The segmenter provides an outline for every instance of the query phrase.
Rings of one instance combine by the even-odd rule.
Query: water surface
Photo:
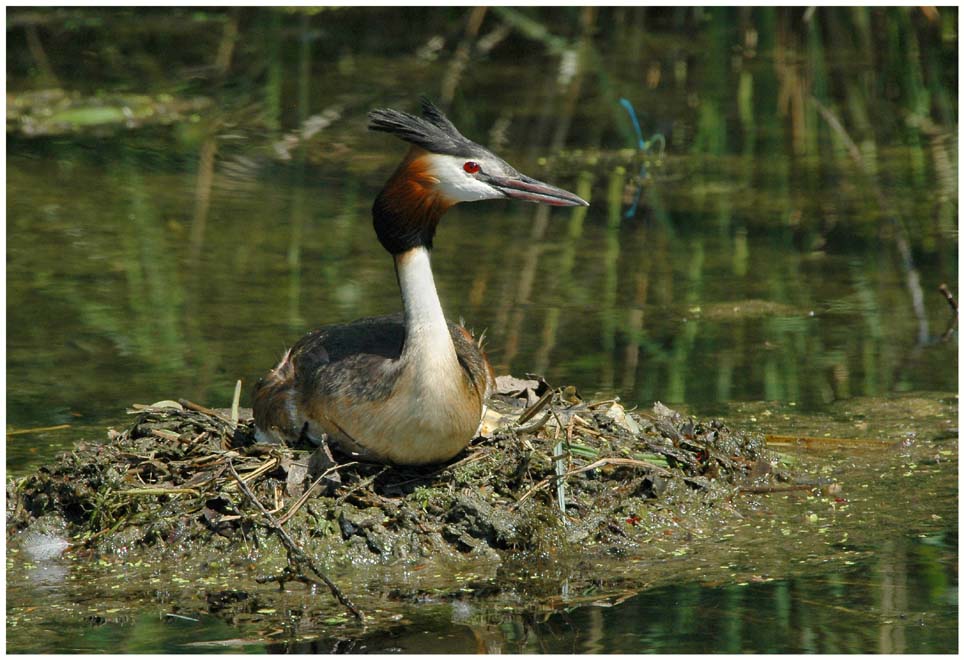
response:
[[[942,7],[937,22],[915,10],[820,10],[809,20],[796,10],[491,10],[480,18],[484,52],[476,41],[460,75],[455,66],[470,10],[355,9],[312,15],[269,11],[63,10],[17,14],[8,35],[8,91],[20,93],[56,85],[112,103],[111,94],[132,93],[211,98],[211,107],[168,126],[82,128],[37,138],[10,128],[7,143],[7,430],[69,425],[68,429],[8,435],[5,465],[12,476],[34,469],[80,439],[102,439],[107,426],[123,426],[127,405],[181,397],[212,406],[228,406],[237,380],[250,387],[302,333],[319,325],[397,311],[400,305],[391,260],[373,237],[370,203],[406,148],[400,141],[365,130],[366,110],[386,105],[414,111],[419,92],[436,98],[468,136],[486,144],[526,173],[575,191],[593,203],[586,211],[502,202],[458,206],[445,216],[432,260],[445,312],[485,335],[496,373],[530,374],[644,407],[657,400],[766,432],[863,437],[876,412],[840,415],[841,406],[919,395],[956,403],[958,345],[940,283],[957,288],[956,10]],[[386,636],[323,639],[346,650],[370,650],[911,652],[956,651],[956,486],[947,481],[940,497],[925,501],[911,520],[889,519],[891,541],[871,547],[851,565],[772,573],[761,583],[748,571],[707,582],[697,576],[634,591],[624,602],[488,615],[484,599],[403,612],[409,624]],[[68,630],[75,650],[175,651],[197,630],[147,604],[122,615],[95,605],[90,622],[41,617],[8,629],[9,651],[60,651]],[[909,407],[901,432],[877,437],[939,441],[957,429]],[[67,598],[62,589],[8,589],[8,611]],[[635,105],[643,136],[665,135],[665,153],[633,153],[638,143],[620,97]],[[208,617],[201,638],[229,640],[239,633]],[[241,35],[227,69],[216,71],[230,26]],[[861,155],[854,155],[811,96],[837,117]],[[545,23],[550,39],[519,20],[521,16]],[[322,126],[303,142],[292,139],[304,125]],[[39,61],[30,29],[47,51]],[[934,451],[957,451],[954,439]]]

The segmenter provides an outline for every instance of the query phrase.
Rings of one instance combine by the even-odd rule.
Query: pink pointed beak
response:
[[[509,198],[556,206],[589,206],[589,203],[573,193],[520,174],[516,177],[506,177],[487,175],[483,178],[487,183],[497,189]]]

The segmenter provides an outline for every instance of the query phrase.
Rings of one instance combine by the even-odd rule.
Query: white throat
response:
[[[455,351],[437,292],[431,268],[429,251],[421,246],[395,256],[396,269],[404,306],[406,334],[403,356],[423,364],[431,370],[457,362]]]

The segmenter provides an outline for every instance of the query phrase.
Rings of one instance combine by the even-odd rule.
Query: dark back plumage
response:
[[[264,430],[275,428],[290,441],[298,440],[304,422],[292,416],[292,402],[303,409],[308,407],[312,397],[319,396],[325,400],[375,401],[389,398],[401,373],[400,366],[406,331],[402,312],[391,315],[360,319],[347,324],[326,326],[305,335],[289,349],[280,363],[255,385],[253,396],[254,417],[257,427]],[[458,361],[471,387],[477,392],[480,402],[484,402],[494,384],[494,373],[480,345],[462,325],[447,323]]]
[[[462,135],[451,121],[428,98],[422,98],[423,118],[390,108],[375,109],[369,112],[369,129],[392,134],[399,138],[433,153],[464,157],[477,153],[484,148]]]

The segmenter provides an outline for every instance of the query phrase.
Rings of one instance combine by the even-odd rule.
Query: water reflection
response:
[[[487,349],[498,372],[541,372],[553,383],[616,394],[643,406],[656,399],[711,413],[734,401],[775,400],[800,410],[825,411],[838,401],[900,392],[957,390],[957,343],[938,284],[957,282],[957,8],[510,8],[235,10],[24,9],[8,13],[8,90],[14,93],[58,84],[110,108],[111,92],[214,100],[172,126],[84,124],[116,113],[72,110],[72,126],[43,138],[30,138],[12,96],[7,145],[7,426],[72,428],[8,438],[7,469],[25,472],[83,437],[101,439],[105,424],[123,425],[125,405],[181,396],[215,406],[227,405],[238,377],[249,387],[306,329],[398,310],[395,276],[370,227],[369,204],[400,154],[365,131],[365,111],[380,104],[411,108],[422,91],[440,100],[467,133],[534,175],[574,189],[594,205],[568,213],[510,205],[454,209],[439,230],[434,266],[446,314],[488,334]],[[466,650],[693,650],[702,636],[713,641],[701,650],[902,651],[955,650],[956,582],[943,549],[896,540],[877,561],[846,574],[783,579],[766,584],[661,587],[610,608],[590,607],[541,619],[511,615],[482,625],[419,620],[420,633],[339,643],[344,650],[443,648],[447,640]],[[179,636],[152,619],[127,628],[71,629],[80,645],[40,648],[152,648],[149,638],[177,647]],[[618,100],[631,99],[644,134],[666,134],[666,156],[649,170],[633,217],[636,135]]]
[[[605,39],[610,13],[589,9],[532,16],[511,8],[468,12],[457,64],[419,55],[379,63],[379,71],[398,80],[358,80],[350,57],[333,70],[318,68],[328,46],[316,38],[335,16],[263,12],[270,20],[251,24],[249,12],[199,13],[188,20],[219,27],[205,33],[213,54],[200,91],[228,94],[220,112],[170,130],[12,141],[8,145],[8,377],[16,384],[7,410],[15,428],[107,419],[127,403],[180,395],[223,406],[239,376],[249,385],[305,329],[398,309],[391,266],[371,235],[368,204],[398,155],[364,131],[364,112],[374,104],[411,102],[408,77],[444,72],[444,96],[468,134],[501,147],[522,164],[546,157],[532,172],[575,188],[594,205],[563,218],[544,208],[459,208],[441,227],[435,261],[445,311],[487,335],[497,371],[544,373],[550,381],[613,393],[642,404],[657,398],[705,412],[729,400],[779,399],[817,410],[835,399],[902,390],[956,390],[956,337],[939,341],[950,316],[936,285],[956,281],[954,218],[957,195],[945,94],[934,96],[944,126],[923,115],[919,72],[893,61],[915,119],[900,129],[868,119],[895,109],[870,104],[871,89],[855,81],[845,54],[873,42],[871,26],[882,20],[898,32],[933,30],[944,14],[919,27],[901,10],[879,15],[831,10],[803,17],[770,9],[666,14],[704,26],[710,42],[699,53],[682,46],[652,58],[643,90],[628,84],[639,63],[626,56],[649,46],[636,11],[617,11],[619,28]],[[667,134],[667,156],[649,170],[635,216],[625,218],[627,172],[637,140],[616,91],[634,99],[643,132]],[[507,66],[486,82],[465,79],[465,52],[491,52],[506,36],[506,25],[547,49],[524,69]],[[254,65],[234,42],[251,31],[266,54],[265,84],[232,96],[222,86]],[[943,55],[913,33],[932,81],[941,80]],[[91,12],[93,25],[125,24],[130,14]],[[35,18],[23,16],[32,51],[39,58]],[[355,30],[360,12],[346,9],[339,19]],[[46,54],[46,69],[65,67],[59,52]],[[932,188],[924,166],[938,174],[937,216]],[[153,29],[170,30],[161,13],[150,13]],[[840,85],[848,115],[830,104]],[[538,21],[572,27],[555,35]],[[381,84],[378,96],[356,85]],[[555,75],[537,75],[543,62]],[[527,99],[508,108],[501,99]]]
[[[956,388],[955,341],[918,343],[919,325],[907,304],[897,255],[846,239],[828,241],[819,252],[800,252],[762,227],[770,216],[743,209],[735,241],[719,239],[709,219],[734,205],[720,194],[691,211],[687,185],[665,183],[660,192],[665,215],[677,228],[671,233],[661,224],[621,221],[619,200],[600,200],[599,187],[617,190],[619,177],[594,186],[589,174],[575,183],[578,194],[594,198],[594,207],[562,219],[538,209],[455,210],[440,229],[434,264],[447,313],[487,332],[489,353],[499,372],[539,372],[558,383],[572,382],[587,392],[615,391],[629,401],[687,402],[700,411],[733,399],[785,400],[813,409],[839,398],[907,390]],[[249,384],[302,332],[317,325],[396,310],[398,301],[390,265],[371,235],[367,204],[382,171],[361,180],[329,168],[307,174],[303,160],[282,181],[258,184],[245,196],[219,188],[215,173],[203,249],[187,247],[202,234],[189,222],[194,176],[159,174],[139,156],[155,145],[134,143],[104,172],[73,144],[59,145],[56,163],[70,174],[50,176],[46,163],[11,153],[10,163],[9,334],[10,420],[14,426],[45,426],[83,418],[104,419],[131,401],[148,401],[177,395],[225,406],[237,376]],[[943,329],[949,314],[936,291],[927,309],[931,327]],[[932,283],[943,279],[933,265],[923,264],[923,277]]]
[[[546,210],[458,208],[440,228],[434,264],[447,313],[487,332],[490,355],[499,371],[541,371],[553,382],[573,382],[585,391],[615,391],[630,401],[688,402],[698,410],[729,399],[775,399],[815,409],[838,398],[900,390],[955,389],[954,342],[918,341],[919,324],[909,307],[897,256],[849,236],[827,242],[819,252],[799,252],[779,233],[762,230],[770,216],[743,209],[735,242],[718,239],[711,218],[734,204],[718,194],[693,211],[688,191],[694,182],[661,185],[661,204],[676,228],[671,235],[658,224],[620,221],[621,202],[600,197],[588,176],[576,182],[577,192],[594,197],[594,207],[563,219]],[[157,146],[137,140],[108,165],[87,162],[79,145],[63,144],[52,162],[11,154],[8,264],[9,376],[19,386],[11,392],[10,419],[14,426],[47,426],[82,416],[103,419],[127,403],[180,395],[222,405],[229,399],[235,377],[251,381],[308,327],[397,309],[397,293],[389,262],[371,236],[367,204],[381,173],[322,186],[315,181],[336,181],[335,170],[305,172],[303,163],[284,187],[265,182],[243,196],[218,188],[215,174],[203,250],[191,247],[199,234],[189,218],[194,177],[155,172],[142,155]],[[943,330],[949,313],[936,290],[927,309],[930,327]],[[933,283],[943,278],[933,264],[920,265],[921,276]],[[45,163],[70,162],[69,174],[50,172]]]
[[[159,609],[139,613],[105,604],[92,607],[87,620],[63,619],[56,625],[33,627],[27,639],[25,625],[58,610],[61,588],[49,583],[50,574],[37,569],[27,575],[29,581],[44,576],[40,583],[30,586],[15,581],[7,597],[20,602],[31,589],[44,593],[45,607],[26,613],[16,606],[8,612],[8,644],[20,651],[70,650],[84,653],[110,648],[133,652],[163,649],[167,652],[212,652],[265,650],[269,652],[432,653],[450,652],[517,653],[769,653],[954,653],[957,649],[956,531],[951,530],[916,539],[898,537],[876,550],[872,559],[859,561],[846,569],[829,571],[814,565],[794,576],[717,585],[686,583],[641,591],[583,593],[557,598],[555,610],[532,609],[521,602],[514,607],[468,594],[448,603],[427,601],[401,611],[402,624],[365,635],[331,636],[330,627],[298,623],[296,607],[286,631],[275,630],[275,641],[260,641],[261,633],[246,628],[244,616],[232,622],[194,610],[181,610],[177,600]],[[178,610],[191,616],[172,618]]]
[[[274,650],[288,652],[375,652],[430,653],[436,652],[587,653],[932,653],[955,652],[958,632],[953,622],[958,600],[952,557],[932,544],[897,539],[879,552],[876,562],[862,563],[844,572],[816,573],[795,578],[717,586],[689,584],[649,590],[637,595],[609,598],[601,594],[597,603],[545,615],[496,612],[461,601],[450,606],[451,625],[438,625],[444,617],[441,606],[427,606],[431,616],[416,616],[406,626],[358,639],[278,645]]]

